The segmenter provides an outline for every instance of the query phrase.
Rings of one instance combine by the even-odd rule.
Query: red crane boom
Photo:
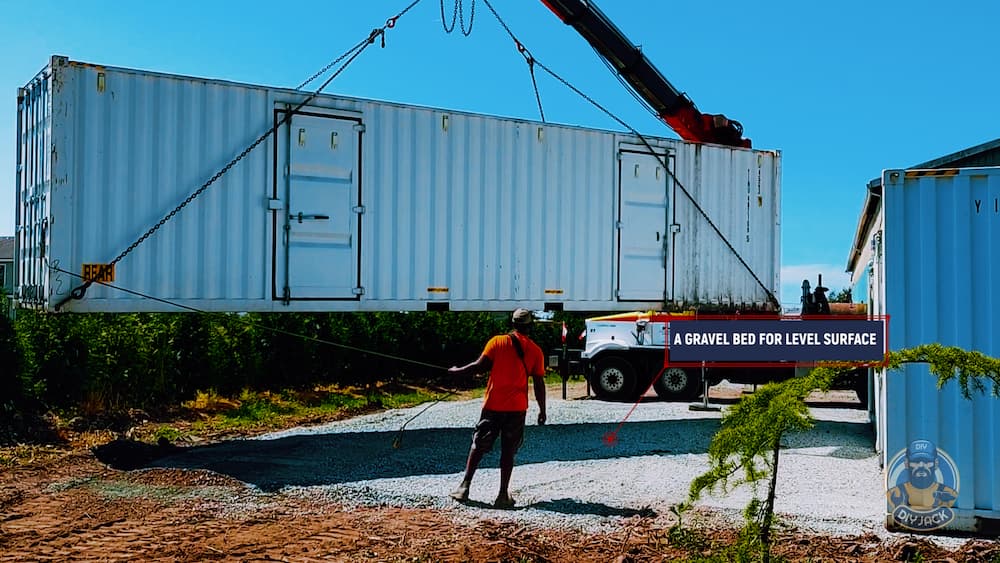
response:
[[[660,118],[684,140],[750,148],[751,141],[743,137],[743,129],[740,123],[721,114],[702,114],[686,95],[680,92],[662,75],[637,46],[632,43],[593,3],[586,0],[541,0],[545,5],[565,23],[575,28],[639,95],[649,103]]]

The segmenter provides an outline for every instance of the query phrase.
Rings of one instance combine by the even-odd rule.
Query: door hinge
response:
[[[352,207],[352,211],[355,213],[360,215],[365,213],[365,207],[363,206],[354,206],[356,207]]]
[[[284,209],[283,201],[279,199],[269,198],[268,201],[268,210],[280,210]]]
[[[670,232],[673,233],[677,233],[681,231],[681,227],[680,224],[674,223],[670,225]]]
[[[357,132],[362,133],[366,131],[365,125],[363,124],[355,124],[353,127],[354,131]]]
[[[624,225],[623,226],[623,222],[619,220],[620,221],[616,221],[615,226],[616,229],[622,229]]]
[[[359,286],[359,287],[352,288],[352,294],[358,296],[364,295],[365,293],[364,288]]]
[[[283,294],[282,301],[284,305],[289,305],[291,298],[290,292],[290,288],[286,285],[283,289]]]

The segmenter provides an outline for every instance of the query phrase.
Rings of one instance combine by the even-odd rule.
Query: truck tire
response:
[[[591,385],[597,397],[601,399],[624,400],[633,398],[636,382],[635,368],[625,358],[614,356],[601,359],[597,362],[593,375]]]
[[[660,398],[666,400],[690,400],[696,398],[701,392],[701,377],[694,371],[675,367],[666,369],[653,384],[654,389]]]

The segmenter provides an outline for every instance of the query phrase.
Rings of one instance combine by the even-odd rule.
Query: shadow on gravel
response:
[[[121,470],[132,470],[145,467],[158,459],[180,452],[182,450],[162,438],[156,445],[138,441],[123,439],[118,439],[108,443],[94,447],[92,451],[98,460],[113,468]]]
[[[650,508],[634,509],[612,507],[602,503],[584,502],[568,498],[533,503],[526,505],[517,505],[511,508],[497,508],[489,503],[473,500],[463,501],[459,504],[470,507],[493,510],[514,511],[529,509],[535,509],[571,515],[593,515],[611,517],[629,517],[633,516],[654,517],[658,514]]]
[[[635,516],[654,517],[658,514],[650,508],[635,509],[611,507],[602,503],[582,502],[572,499],[566,498],[530,504],[527,508],[531,508],[573,515],[586,515],[630,517]]]
[[[295,435],[266,440],[243,440],[186,448],[179,454],[150,461],[148,467],[161,467],[211,470],[257,486],[266,491],[274,491],[286,486],[316,486],[384,478],[401,478],[420,475],[442,475],[462,472],[471,440],[472,428],[429,428],[404,431],[398,450],[392,447],[398,432],[357,432]],[[686,419],[680,420],[626,423],[618,432],[616,444],[608,445],[604,437],[618,426],[613,424],[529,425],[526,429],[525,442],[517,457],[517,465],[559,461],[567,462],[657,455],[704,454],[719,423],[717,419]],[[847,446],[864,447],[872,442],[868,425],[820,421],[809,433],[789,436],[788,447]],[[497,446],[483,461],[480,468],[499,467]],[[800,438],[808,443],[798,444]]]

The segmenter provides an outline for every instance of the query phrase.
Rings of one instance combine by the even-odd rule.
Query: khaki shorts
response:
[[[501,440],[501,452],[516,452],[523,442],[526,415],[526,411],[495,411],[483,409],[481,417],[477,424],[473,436],[473,447],[484,452],[490,452],[498,436]]]

